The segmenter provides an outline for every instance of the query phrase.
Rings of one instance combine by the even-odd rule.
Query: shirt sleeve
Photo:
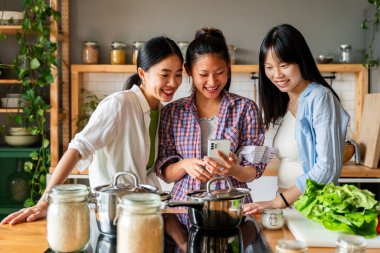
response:
[[[343,149],[345,136],[348,123],[349,117],[342,107],[340,103],[331,92],[323,92],[314,99],[312,106],[312,122],[307,121],[304,117],[304,122],[300,122],[301,130],[305,132],[301,135],[306,137],[298,141],[305,142],[302,146],[309,145],[310,149],[316,151],[307,153],[306,155],[313,156],[307,159],[315,162],[314,163],[306,173],[297,178],[296,185],[303,193],[306,188],[306,180],[311,179],[321,184],[328,184],[333,181],[338,181],[343,163]],[[315,145],[315,147],[311,147],[310,145]]]
[[[262,146],[264,142],[265,134],[264,127],[262,123],[262,119],[256,104],[252,101],[248,102],[250,103],[246,103],[246,106],[243,119],[241,131],[241,138],[239,150],[247,150],[247,146]],[[247,155],[242,155],[240,164],[243,166],[252,166],[256,168],[256,178],[259,178],[263,173],[267,164],[263,162],[255,162],[248,158],[251,154]]]
[[[120,119],[120,99],[115,96],[104,98],[98,106],[91,116],[89,122],[81,132],[75,135],[69,144],[69,149],[77,149],[81,156],[81,160],[78,162],[77,167],[80,171],[86,169],[92,162],[95,151],[105,146],[112,141],[118,134],[118,127]]]
[[[177,153],[175,145],[175,140],[174,135],[172,129],[173,120],[171,118],[171,114],[175,112],[172,106],[164,107],[161,116],[159,128],[159,139],[158,158],[155,164],[154,169],[158,177],[163,178],[162,174],[162,170],[169,165],[175,163],[183,158]]]

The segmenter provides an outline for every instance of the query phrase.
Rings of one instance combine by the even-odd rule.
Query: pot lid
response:
[[[157,192],[157,187],[149,185],[143,184],[138,184],[138,180],[136,174],[132,172],[128,171],[129,172],[120,172],[115,175],[114,179],[112,184],[99,186],[95,188],[95,191],[98,192],[111,193],[109,194],[117,193],[118,195],[122,193],[133,193],[131,192],[138,193],[153,192]],[[123,184],[117,183],[118,178],[123,175],[127,175],[133,178],[133,184]]]
[[[202,190],[194,191],[188,194],[188,196],[194,199],[203,200],[222,200],[239,199],[246,196],[250,191],[250,189],[246,188],[233,188],[231,182],[228,178],[224,177],[216,177],[218,178],[214,178],[207,182],[206,190]],[[227,182],[229,188],[227,189],[223,189],[211,190],[210,187],[212,182],[216,181],[220,181],[223,180]]]

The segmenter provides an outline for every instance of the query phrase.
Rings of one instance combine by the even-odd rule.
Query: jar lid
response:
[[[57,185],[52,188],[49,194],[49,201],[53,201],[53,203],[56,199],[58,202],[75,202],[82,201],[86,200],[89,193],[89,189],[88,186],[81,184],[63,184],[61,185]]]
[[[113,41],[111,44],[112,47],[116,49],[122,49],[126,47],[126,43],[124,42],[117,41]]]
[[[136,41],[132,43],[134,44],[133,45],[138,49],[142,47],[145,43],[145,41]]]
[[[98,46],[98,43],[94,41],[86,41],[85,40],[84,45],[89,46]]]
[[[267,208],[263,210],[263,213],[266,214],[283,214],[283,209],[277,208]]]
[[[156,210],[157,207],[160,207],[161,203],[161,198],[159,194],[153,193],[133,193],[125,195],[121,198],[120,204],[119,204],[121,208],[126,209],[129,211],[133,211],[133,209],[131,209],[131,205],[139,209],[138,210],[152,211]]]
[[[355,252],[357,252],[354,250],[361,250],[366,249],[367,245],[367,241],[364,237],[356,235],[343,235],[337,238],[337,245],[342,248],[348,249],[352,249],[354,253]]]
[[[306,243],[298,240],[289,240],[282,239],[278,240],[276,247],[277,252],[281,252],[298,253],[306,253],[307,251],[307,247]]]
[[[347,44],[344,44],[340,45],[340,48],[344,50],[345,49],[351,49],[351,45]]]
[[[181,47],[186,47],[190,44],[189,43],[188,41],[181,41],[177,42],[178,46]]]

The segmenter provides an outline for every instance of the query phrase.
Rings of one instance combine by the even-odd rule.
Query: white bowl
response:
[[[34,144],[38,142],[39,138],[39,136],[24,135],[25,136],[12,136],[6,135],[5,138],[5,142],[10,145],[13,146],[29,146]]]
[[[21,94],[17,93],[8,93],[7,95],[6,93],[6,98],[20,98],[21,96]]]
[[[0,19],[0,24],[3,25],[19,25],[24,18],[24,14],[23,12],[11,11],[0,11],[0,17],[2,17],[1,21]],[[10,21],[12,18],[13,22]]]
[[[18,108],[22,106],[21,99],[19,98],[1,98],[2,106],[2,107],[7,108]],[[19,106],[19,102],[20,100],[20,104]]]
[[[29,135],[30,137],[31,133],[31,130],[25,127],[10,127],[9,130],[9,134],[12,136],[25,136]]]

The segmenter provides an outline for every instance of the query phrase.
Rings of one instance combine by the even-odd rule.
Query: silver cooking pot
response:
[[[158,189],[154,186],[143,184],[138,184],[138,180],[136,174],[132,172],[128,171],[129,172],[120,172],[115,175],[114,179],[112,184],[108,185],[102,185],[94,188],[93,191],[92,202],[95,203],[95,209],[96,219],[99,231],[103,234],[110,236],[116,236],[117,231],[116,226],[112,223],[117,214],[117,205],[119,200],[123,196],[127,194],[139,192],[140,193],[142,192],[157,193]],[[120,176],[130,176],[133,180],[133,184],[118,184],[117,181]]]
[[[172,207],[181,206],[185,206],[189,207],[188,211],[191,224],[199,228],[208,229],[224,229],[238,227],[243,218],[243,208],[244,198],[249,194],[250,190],[246,188],[233,188],[230,179],[223,177],[212,178],[207,184],[206,190],[201,190],[193,191],[187,194],[190,201],[172,202],[168,202],[168,206]],[[211,183],[215,181],[219,181],[224,179],[228,185],[228,189],[220,190],[210,190]]]

